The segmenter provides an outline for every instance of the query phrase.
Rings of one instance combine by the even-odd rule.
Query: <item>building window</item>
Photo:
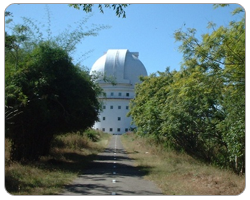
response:
[[[129,108],[129,106],[126,106],[127,111]]]
[[[122,120],[121,119],[121,117],[118,117],[118,121]]]
[[[121,109],[121,106],[118,106],[118,109]]]
[[[115,93],[111,92],[111,96],[114,96],[114,94]]]
[[[117,132],[120,132],[120,128],[117,128]]]
[[[103,106],[103,109],[106,109],[106,106]]]
[[[122,96],[122,93],[120,92],[119,91],[118,96]]]
[[[128,132],[128,128],[125,128],[125,132]]]
[[[111,104],[110,109],[113,109],[113,106]]]
[[[126,93],[126,96],[129,97],[129,93]]]
[[[110,128],[110,132],[114,131],[113,130],[113,128]]]
[[[105,128],[102,128],[102,131],[105,132]]]
[[[105,120],[105,117],[103,117],[103,120]]]

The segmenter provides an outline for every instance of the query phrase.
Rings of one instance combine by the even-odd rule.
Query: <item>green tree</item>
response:
[[[6,106],[17,109],[22,114],[12,117],[10,125],[8,125],[9,136],[12,140],[12,158],[16,160],[26,159],[30,160],[39,158],[39,156],[47,154],[49,150],[51,140],[54,134],[77,130],[90,128],[98,118],[100,106],[97,97],[98,93],[94,84],[90,79],[89,75],[78,67],[73,65],[66,51],[52,43],[47,42],[38,45],[31,53],[27,55],[24,62],[20,65],[20,69],[10,78],[6,82]],[[13,88],[18,90],[12,90]]]
[[[16,25],[12,27],[12,34],[5,32],[5,113],[6,137],[10,138],[12,142],[11,158],[15,160],[37,160],[40,156],[45,155],[49,152],[51,140],[55,134],[65,133],[69,131],[84,130],[91,127],[98,119],[98,115],[101,108],[100,104],[97,98],[101,91],[100,87],[92,81],[88,71],[83,69],[78,65],[73,64],[70,55],[79,41],[87,36],[95,36],[102,26],[97,26],[87,32],[83,32],[80,28],[72,32],[68,31],[60,36],[44,38],[42,34],[33,22],[29,19],[24,19],[25,25]]]
[[[217,125],[224,117],[219,108],[220,105],[218,100],[221,94],[220,89],[221,80],[204,72],[199,66],[197,66],[190,69],[186,69],[179,72],[174,75],[174,80],[168,95],[168,100],[162,108],[162,116],[163,120],[162,131],[174,145],[173,146],[178,149],[182,149],[191,154],[204,160],[211,162],[220,152],[214,150],[219,147],[223,150],[224,143],[221,140],[221,132],[216,129]]]
[[[142,83],[136,85],[135,90],[136,98],[130,101],[130,110],[128,115],[132,117],[133,121],[136,125],[141,133],[149,135],[153,137],[158,141],[162,138],[160,132],[162,124],[164,119],[162,119],[161,115],[162,109],[166,102],[168,97],[167,96],[169,92],[172,81],[173,75],[176,72],[170,73],[169,68],[167,68],[165,72],[158,72],[159,76],[152,74],[148,77],[141,77]]]
[[[216,29],[215,24],[209,22],[210,33],[202,35],[200,41],[196,36],[196,30],[188,28],[186,31],[181,30],[175,31],[175,40],[181,42],[180,50],[183,54],[183,63],[179,72],[168,72],[155,74],[148,77],[142,78],[142,83],[137,85],[135,91],[136,95],[135,99],[131,102],[129,115],[131,115],[134,122],[138,127],[139,132],[152,137],[172,148],[185,151],[192,155],[208,162],[216,164],[225,167],[231,167],[237,172],[244,172],[245,154],[245,19],[243,15],[242,20],[230,22],[228,26],[222,26]],[[239,13],[243,9],[236,9],[233,14]]]
[[[105,4],[101,5],[103,4],[98,4],[98,7],[101,13],[104,13],[103,7],[107,8],[111,8],[116,11],[116,16],[126,18],[126,14],[124,8],[125,8],[130,4]],[[95,5],[93,4],[69,4],[69,6],[79,10],[82,8],[82,10],[86,12],[87,13],[92,12],[92,7]]]
[[[224,111],[225,119],[218,124],[217,129],[221,131],[223,136],[222,140],[226,143],[227,151],[229,155],[227,159],[229,160],[238,172],[244,170],[245,156],[245,78],[245,18],[244,16],[238,21],[231,21],[227,27],[222,26],[216,29],[216,25],[210,22],[208,27],[212,29],[212,33],[202,35],[202,41],[200,41],[195,37],[196,29],[188,29],[186,33],[180,30],[175,33],[176,40],[182,42],[180,49],[184,55],[184,64],[186,68],[192,66],[194,62],[196,63],[211,74],[211,76],[215,76],[220,77],[223,81],[223,86],[221,90],[222,96],[220,99],[220,110]],[[237,14],[243,11],[242,7],[233,11],[233,14]]]
[[[221,132],[215,128],[225,117],[219,108],[220,88],[222,81],[217,77],[211,76],[198,66],[188,69],[184,69],[179,72],[169,72],[169,68],[164,72],[159,72],[158,76],[154,74],[147,77],[142,78],[143,82],[136,86],[136,98],[131,101],[129,115],[131,115],[134,122],[138,127],[139,132],[154,138],[158,142],[164,142],[166,146],[180,150],[184,150],[190,154],[208,161],[215,161],[216,154],[223,154],[225,150]],[[221,153],[216,149],[221,146]]]

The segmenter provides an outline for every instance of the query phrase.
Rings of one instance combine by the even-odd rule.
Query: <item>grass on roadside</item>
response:
[[[129,156],[135,160],[137,166],[147,172],[145,178],[151,180],[157,184],[164,194],[169,195],[237,195],[243,192],[245,188],[245,176],[239,176],[230,171],[219,169],[213,166],[205,164],[196,160],[188,155],[183,153],[178,153],[173,151],[167,150],[160,145],[156,145],[151,141],[146,138],[139,137],[132,133],[129,133],[122,136],[122,142]]]
[[[41,195],[58,194],[66,184],[68,184],[80,174],[97,153],[99,153],[106,147],[111,135],[100,132],[96,132],[92,130],[88,130],[85,134],[75,133],[71,133],[64,135],[60,135],[56,136],[52,144],[51,152],[49,156],[43,157],[39,161],[25,164],[10,161],[10,146],[11,142],[7,138],[5,141],[5,186],[8,193],[16,195]]]

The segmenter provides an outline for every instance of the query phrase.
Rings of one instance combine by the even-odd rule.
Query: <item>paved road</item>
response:
[[[133,165],[133,161],[127,156],[125,151],[121,143],[119,135],[113,135],[108,147],[103,153],[98,154],[97,159],[93,161],[89,168],[81,175],[68,186],[64,190],[63,195],[161,195],[161,192],[154,183],[147,180],[143,179],[143,173],[137,168]]]

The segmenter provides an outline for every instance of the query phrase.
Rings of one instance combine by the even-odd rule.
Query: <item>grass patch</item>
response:
[[[59,135],[54,138],[52,145],[51,151],[49,156],[43,157],[38,162],[24,163],[13,162],[9,159],[11,142],[7,138],[5,141],[5,185],[6,189],[10,194],[19,195],[43,195],[58,194],[64,186],[68,184],[80,174],[83,172],[83,171],[94,158],[96,154],[102,151],[107,145],[111,135],[105,133],[89,130],[84,133],[71,133],[64,135]]]
[[[147,174],[144,178],[151,180],[157,184],[164,194],[169,195],[237,195],[243,192],[245,188],[245,176],[239,176],[230,171],[220,169],[210,165],[207,165],[183,153],[179,153],[169,150],[160,145],[155,145],[153,142],[146,138],[139,137],[132,133],[129,133],[122,136],[122,142],[129,156],[135,160],[137,166],[142,168],[147,167]]]

